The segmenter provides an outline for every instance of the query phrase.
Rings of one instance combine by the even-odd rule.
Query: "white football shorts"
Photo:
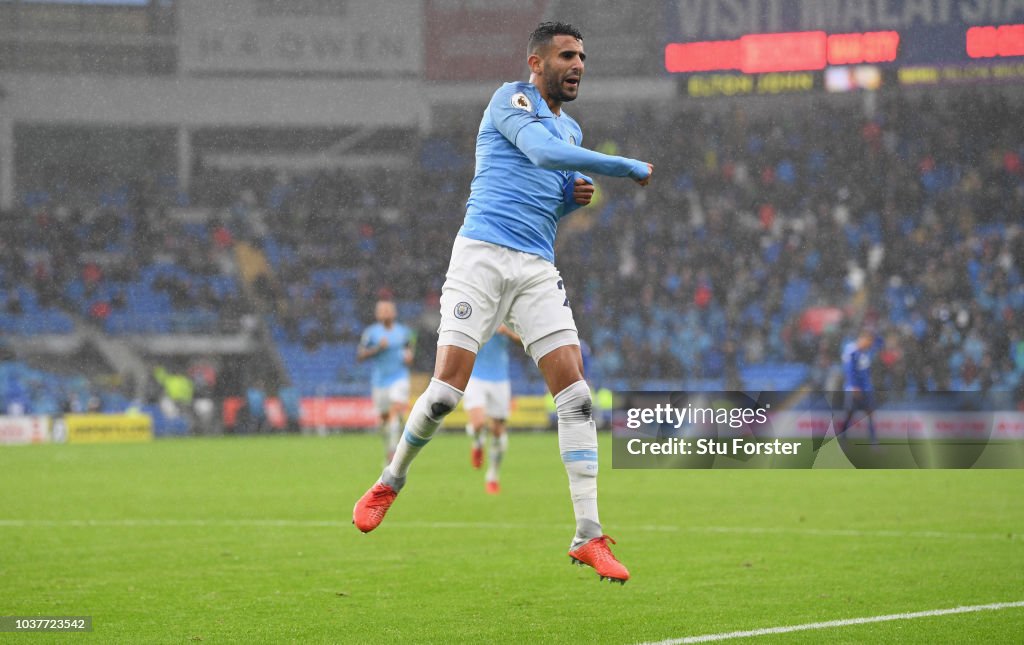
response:
[[[511,384],[509,380],[499,381],[492,381],[471,377],[468,382],[462,401],[464,409],[468,411],[477,408],[483,408],[486,416],[493,419],[504,420],[508,419],[511,408]]]
[[[386,386],[372,388],[372,398],[374,407],[379,415],[387,414],[393,404],[400,403],[403,405],[408,405],[410,394],[410,382],[408,378],[401,378]]]
[[[439,328],[440,344],[445,344],[445,333],[454,331],[467,335],[481,346],[491,338],[502,321],[522,337],[523,346],[529,348],[535,342],[557,332],[569,332],[560,336],[566,340],[560,345],[579,344],[576,326],[562,279],[556,267],[541,257],[494,244],[457,236],[454,242],[451,259],[440,299],[441,321]],[[551,352],[557,345],[545,348]]]

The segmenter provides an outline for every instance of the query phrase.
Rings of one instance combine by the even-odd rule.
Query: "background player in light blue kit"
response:
[[[517,332],[542,373],[557,406],[559,451],[568,476],[577,529],[568,549],[571,561],[593,566],[601,577],[625,583],[630,573],[612,554],[599,520],[597,500],[597,442],[590,392],[584,377],[577,330],[564,284],[554,264],[554,240],[559,219],[592,200],[594,188],[586,172],[630,178],[646,186],[654,169],[650,163],[599,153],[582,148],[582,128],[561,107],[576,98],[584,70],[585,53],[580,32],[566,23],[543,23],[531,34],[528,45],[529,82],[506,83],[494,93],[479,125],[476,148],[476,167],[464,222],[456,239],[441,296],[441,318],[434,377],[415,404],[394,457],[375,484],[355,503],[352,522],[365,533],[377,528],[405,483],[409,465],[462,397],[472,371],[476,354],[502,322]]]
[[[488,467],[485,477],[485,490],[491,494],[498,494],[500,490],[500,469],[508,444],[506,425],[511,409],[511,389],[509,359],[509,342],[521,343],[521,337],[502,323],[491,339],[483,345],[477,355],[472,374],[466,387],[463,404],[468,416],[467,432],[473,440],[471,452],[471,465],[478,470],[483,463],[483,446],[489,427],[491,438],[491,448],[488,455]]]
[[[357,361],[372,360],[371,379],[373,405],[380,417],[382,437],[384,441],[386,463],[390,463],[399,440],[410,393],[409,367],[413,358],[411,333],[406,327],[396,321],[397,311],[395,303],[388,299],[376,302],[375,311],[376,322],[364,330],[357,351]]]

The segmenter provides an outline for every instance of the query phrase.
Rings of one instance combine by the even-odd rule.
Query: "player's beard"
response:
[[[553,98],[560,103],[570,102],[577,98],[579,85],[579,81],[577,81],[576,92],[571,94],[567,93],[563,85],[566,78],[564,75],[563,77],[551,78],[547,81],[548,96]]]

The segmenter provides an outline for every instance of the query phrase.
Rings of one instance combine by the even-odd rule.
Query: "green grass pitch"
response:
[[[469,469],[467,438],[453,433],[437,437],[411,468],[409,484],[378,531],[363,536],[350,523],[352,504],[380,473],[380,442],[375,436],[279,437],[171,440],[139,445],[43,446],[0,448],[0,615],[92,615],[92,634],[0,634],[2,642],[190,643],[495,642],[630,643],[823,621],[1024,600],[1024,471],[624,471],[611,469],[609,435],[602,435],[601,510],[605,530],[619,541],[615,550],[634,576],[624,587],[600,582],[593,570],[570,566],[566,551],[573,530],[571,504],[553,433],[513,435],[498,498],[484,494],[482,472]],[[756,642],[1019,642],[1024,634],[1024,607],[760,637]]]

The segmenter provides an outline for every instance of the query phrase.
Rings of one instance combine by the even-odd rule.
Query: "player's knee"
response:
[[[574,383],[555,396],[556,411],[559,421],[570,423],[589,422],[592,418],[592,409],[593,405],[589,387],[585,381],[581,380]]]
[[[434,420],[439,421],[449,414],[457,405],[462,398],[463,392],[438,379],[431,379],[430,383],[425,391],[423,396],[429,416]]]
[[[431,405],[431,414],[435,417],[439,417],[447,415],[451,410],[452,406],[445,402],[433,402]]]

